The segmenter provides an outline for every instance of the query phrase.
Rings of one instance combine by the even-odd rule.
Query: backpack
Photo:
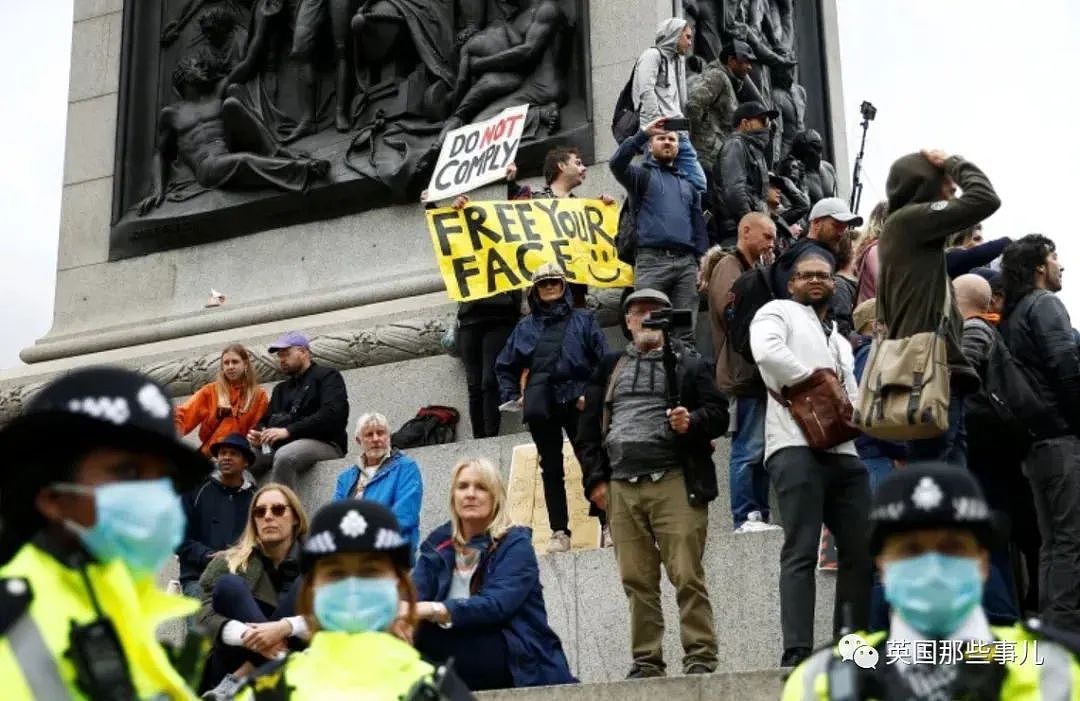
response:
[[[966,402],[967,422],[982,440],[990,440],[995,445],[1024,456],[1036,437],[1045,411],[1041,398],[1033,388],[1022,366],[1011,353],[999,331],[992,328],[994,341],[988,355],[982,387],[977,394],[969,396]]]
[[[391,445],[395,448],[402,449],[455,442],[456,438],[456,427],[460,418],[459,411],[451,407],[436,405],[421,407],[415,417],[405,422],[400,429],[391,435]]]
[[[756,266],[740,275],[733,285],[725,311],[727,331],[727,339],[732,348],[750,363],[755,363],[750,342],[750,327],[754,316],[761,307],[776,298],[771,281],[773,266]]]
[[[618,96],[615,106],[611,126],[612,133],[617,143],[620,144],[638,132],[640,121],[640,110],[634,106],[633,93],[633,84],[637,66],[636,62],[629,79]],[[668,68],[667,61],[661,54],[661,59],[657,81],[666,81]]]
[[[641,206],[641,196],[637,193],[630,193],[624,200],[620,208],[615,241],[616,254],[620,261],[632,267],[635,265],[638,246],[637,219]],[[649,169],[642,169],[647,176],[643,187],[648,188]]]

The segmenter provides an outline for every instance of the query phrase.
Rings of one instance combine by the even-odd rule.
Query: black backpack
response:
[[[615,106],[611,126],[613,136],[618,144],[637,133],[639,129],[640,115],[639,110],[634,107],[633,98],[633,85],[637,64],[636,62],[629,79],[618,96]],[[666,81],[668,68],[666,59],[661,54],[661,59],[657,82]]]
[[[459,411],[451,407],[436,405],[421,407],[415,417],[409,420],[397,431],[391,435],[391,445],[395,448],[402,449],[455,442],[456,438],[456,427],[460,418]]]
[[[761,307],[776,298],[771,282],[772,265],[764,267],[755,266],[738,277],[732,287],[730,300],[725,309],[728,344],[750,363],[755,363],[750,342],[750,327],[754,316]]]
[[[615,242],[616,253],[619,260],[633,267],[636,262],[636,256],[638,245],[637,219],[642,203],[642,197],[640,192],[630,192],[624,200],[620,209]],[[650,176],[649,169],[642,169],[646,176],[643,189],[647,189]]]
[[[999,331],[992,328],[994,340],[987,359],[985,375],[982,379],[982,387],[976,394],[969,396],[966,402],[966,420],[977,440],[990,440],[993,444],[1017,455],[1025,455],[1029,447],[1036,438],[1045,418],[1045,406],[1038,393],[1033,387],[1023,367],[1011,353]]]

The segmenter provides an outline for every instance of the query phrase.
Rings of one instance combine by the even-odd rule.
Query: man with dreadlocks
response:
[[[141,216],[164,202],[171,163],[177,159],[192,171],[195,181],[203,188],[272,187],[289,191],[304,191],[313,180],[324,178],[330,169],[328,161],[297,156],[282,148],[269,131],[232,91],[226,96],[227,65],[207,51],[200,51],[181,60],[173,71],[172,84],[181,100],[163,109],[159,119],[157,149],[154,156],[154,192],[137,206]]]

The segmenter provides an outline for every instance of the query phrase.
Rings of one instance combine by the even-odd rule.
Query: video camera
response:
[[[877,109],[873,104],[868,101],[863,101],[860,106],[861,115],[865,121],[873,121],[876,117]]]
[[[646,319],[641,322],[644,328],[664,330],[669,332],[673,329],[690,329],[693,325],[693,311],[688,309],[659,309],[651,312]]]

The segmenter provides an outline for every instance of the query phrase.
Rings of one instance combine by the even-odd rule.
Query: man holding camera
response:
[[[585,407],[580,424],[578,452],[586,495],[598,508],[607,511],[619,571],[630,606],[633,665],[627,678],[665,676],[662,643],[664,625],[660,602],[660,569],[663,564],[675,589],[680,611],[681,638],[684,647],[683,672],[689,674],[710,673],[717,667],[717,649],[712,608],[706,588],[702,559],[706,540],[707,504],[718,495],[711,439],[724,435],[728,422],[727,400],[717,389],[707,364],[668,336],[689,324],[690,310],[672,310],[668,295],[653,289],[640,289],[627,297],[623,307],[632,341],[624,351],[605,356],[585,389]]]
[[[250,431],[247,437],[252,446],[263,450],[252,470],[259,477],[272,467],[271,481],[295,488],[297,474],[308,470],[318,461],[342,458],[347,444],[346,426],[349,411],[346,387],[341,373],[334,369],[315,364],[312,359],[308,339],[301,333],[289,331],[268,348],[268,352],[277,356],[280,370],[289,377],[273,389],[266,415],[258,425],[263,428]]]

